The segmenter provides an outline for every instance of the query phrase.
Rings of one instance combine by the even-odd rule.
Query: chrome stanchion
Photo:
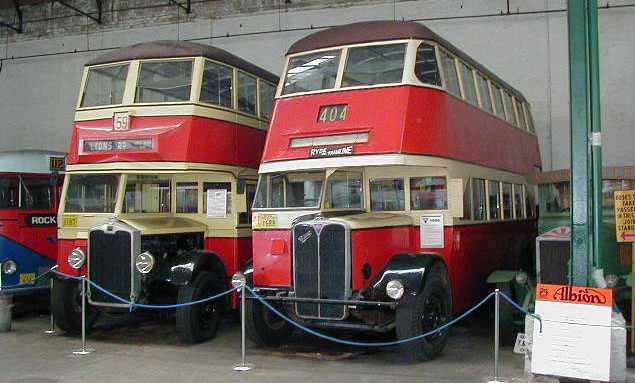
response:
[[[494,347],[494,378],[487,383],[505,383],[500,377],[499,362],[499,335],[500,325],[499,321],[500,311],[500,290],[496,288],[495,293],[495,324]]]
[[[49,302],[50,308],[50,326],[48,330],[44,331],[44,334],[50,335],[54,335],[56,334],[54,317],[52,306],[52,297],[53,283],[53,279],[51,276],[50,281],[50,292],[49,290],[50,298],[50,304]]]
[[[236,288],[237,288],[240,293],[241,301],[241,306],[240,310],[241,314],[241,362],[235,365],[233,369],[236,371],[247,371],[251,370],[253,366],[246,363],[246,351],[245,316],[245,309],[246,291],[245,287],[246,283],[246,278],[244,274],[238,271],[232,278],[231,284]]]
[[[90,354],[95,350],[86,347],[86,305],[87,301],[86,292],[86,286],[87,282],[85,277],[81,277],[80,282],[81,280],[81,289],[82,311],[81,315],[82,325],[82,348],[79,350],[73,351],[74,355],[84,356]]]

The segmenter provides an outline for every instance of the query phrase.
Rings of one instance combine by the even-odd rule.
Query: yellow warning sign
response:
[[[624,191],[614,191],[614,197],[615,217],[616,223],[616,236],[618,242],[635,242],[635,190],[626,190]]]

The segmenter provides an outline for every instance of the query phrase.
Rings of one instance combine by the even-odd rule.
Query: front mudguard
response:
[[[372,296],[374,300],[382,301],[393,300],[386,295],[386,284],[392,280],[399,280],[404,286],[404,295],[403,299],[408,296],[415,296],[420,293],[424,285],[429,272],[433,265],[440,262],[445,265],[444,261],[439,255],[432,253],[408,253],[404,254],[398,254],[393,257],[375,279],[372,284]]]
[[[488,277],[486,281],[489,284],[495,285],[502,284],[509,284],[514,296],[510,297],[510,298],[514,299],[525,309],[533,312],[535,296],[535,283],[531,277],[528,277],[526,283],[517,283],[516,276],[520,271],[506,270],[494,270]]]
[[[224,264],[217,255],[209,251],[193,250],[184,253],[162,264],[157,278],[178,287],[189,285],[194,279],[200,270],[205,270],[214,273],[224,285],[228,285],[229,281]]]

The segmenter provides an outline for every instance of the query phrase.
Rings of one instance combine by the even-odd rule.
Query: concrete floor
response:
[[[493,366],[492,340],[487,315],[481,313],[480,317],[453,329],[445,353],[438,359],[425,363],[409,363],[394,349],[370,350],[346,347],[320,341],[297,332],[289,346],[273,349],[257,349],[248,343],[247,360],[255,366],[250,372],[235,373],[231,368],[240,358],[240,327],[237,320],[226,320],[214,341],[192,346],[179,344],[171,318],[140,318],[127,316],[100,320],[98,327],[89,338],[88,346],[97,350],[94,354],[82,357],[72,355],[71,351],[80,347],[80,339],[61,335],[47,336],[42,333],[48,326],[48,316],[25,316],[14,320],[12,333],[0,333],[0,382],[4,383],[113,382],[121,383],[132,382],[255,382],[259,383],[312,382],[418,382],[485,382],[491,377]],[[525,382],[523,371],[523,357],[512,353],[511,348],[502,348],[502,373],[507,382]]]

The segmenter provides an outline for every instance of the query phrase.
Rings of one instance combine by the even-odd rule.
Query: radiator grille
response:
[[[131,283],[131,233],[119,230],[112,234],[99,230],[92,230],[89,235],[89,252],[88,256],[89,268],[89,279],[109,291],[123,298],[129,299],[132,288]],[[91,289],[91,300],[95,302],[112,303],[121,303],[95,289]]]
[[[350,268],[348,258],[347,229],[339,224],[331,224],[319,222],[297,224],[294,228],[294,267],[295,293],[297,297],[304,298],[337,299],[346,299],[348,294]],[[297,303],[296,308],[298,316],[329,319],[341,319],[345,317],[346,309],[344,305],[331,304]]]
[[[540,269],[539,278],[539,283],[550,284],[569,284],[568,272],[570,255],[570,242],[568,238],[564,240],[543,240],[539,242]]]

